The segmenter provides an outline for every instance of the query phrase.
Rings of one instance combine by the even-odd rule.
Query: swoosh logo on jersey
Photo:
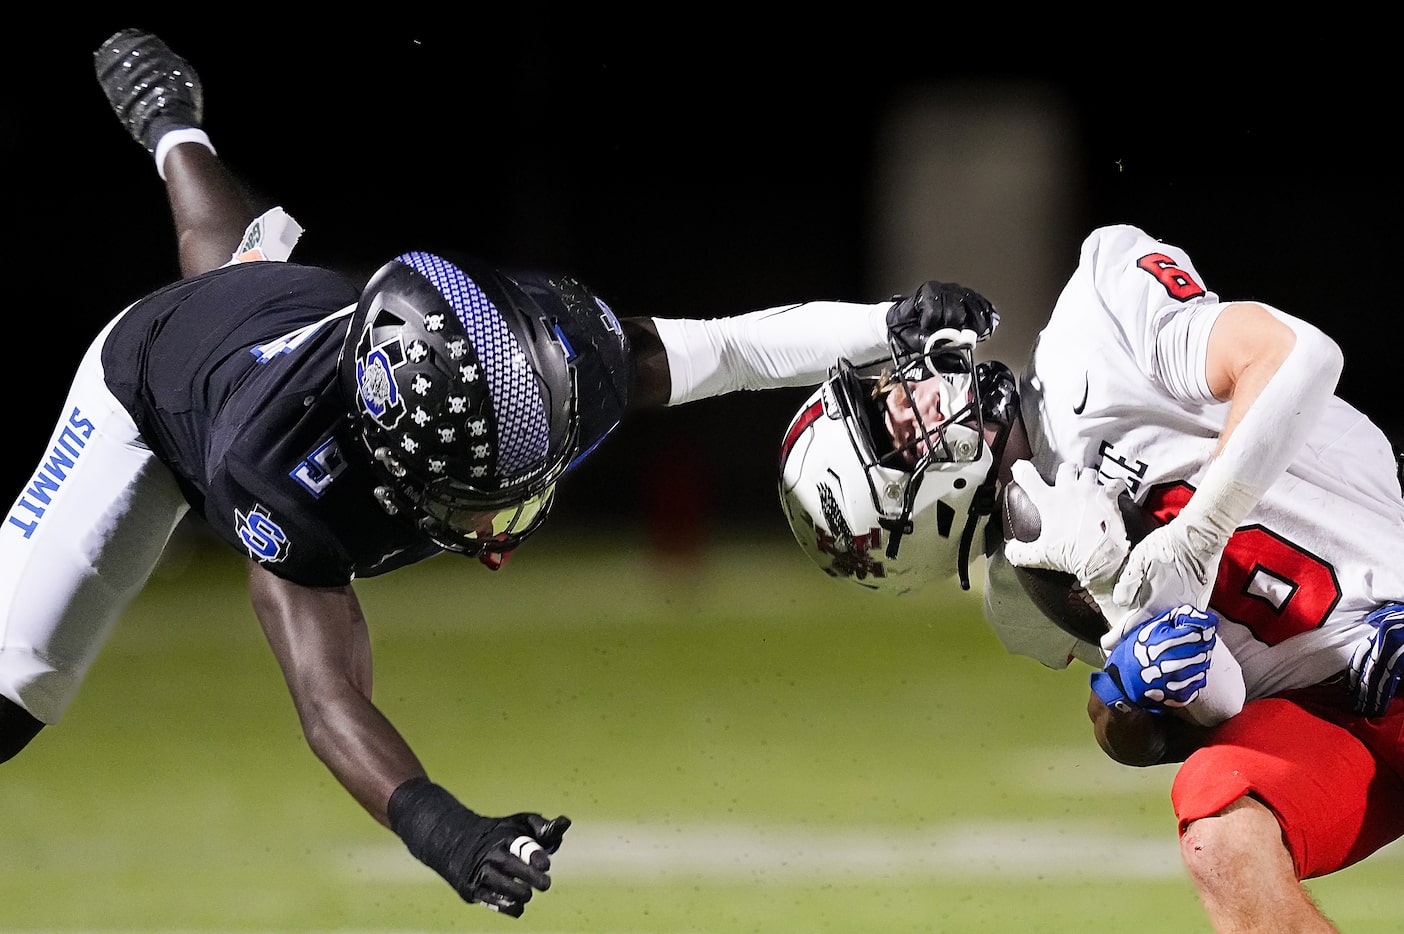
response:
[[[1088,383],[1086,374],[1084,374],[1084,387],[1081,399],[1073,408],[1074,415],[1081,415],[1085,408],[1088,397]]]

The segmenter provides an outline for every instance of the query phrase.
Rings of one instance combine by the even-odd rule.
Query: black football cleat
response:
[[[203,90],[198,75],[187,61],[175,53],[157,36],[137,29],[123,29],[107,39],[93,54],[97,79],[115,114],[131,136],[149,152],[153,152],[161,136],[168,130],[187,127],[200,127],[203,113]]]

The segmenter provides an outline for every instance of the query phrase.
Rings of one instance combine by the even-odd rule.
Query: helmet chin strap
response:
[[[984,480],[975,492],[961,537],[958,558],[958,574],[962,590],[970,590],[969,571],[969,557],[976,527],[980,518],[994,514],[997,505],[996,486],[1005,448],[1012,430],[1012,420],[1002,423],[991,448],[993,457],[991,466]]]

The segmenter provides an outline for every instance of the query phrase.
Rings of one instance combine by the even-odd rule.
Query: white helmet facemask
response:
[[[933,335],[922,354],[893,354],[886,360],[857,365],[841,360],[792,421],[781,450],[781,499],[798,542],[825,572],[886,593],[906,593],[937,577],[957,574],[967,589],[970,546],[993,507],[996,455],[984,441],[985,426],[973,353],[974,334],[947,330]],[[942,420],[932,425],[914,408],[917,431],[902,447],[896,447],[883,415],[883,402],[874,395],[882,369],[894,391],[911,394],[916,383],[935,378]]]

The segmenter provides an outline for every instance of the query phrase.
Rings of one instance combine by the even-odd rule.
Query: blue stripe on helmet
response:
[[[486,376],[496,415],[498,452],[497,473],[500,479],[512,480],[541,467],[549,449],[549,424],[545,407],[530,361],[495,305],[477,284],[453,264],[432,253],[411,251],[396,258],[422,273],[444,297],[453,309],[472,343]]]

